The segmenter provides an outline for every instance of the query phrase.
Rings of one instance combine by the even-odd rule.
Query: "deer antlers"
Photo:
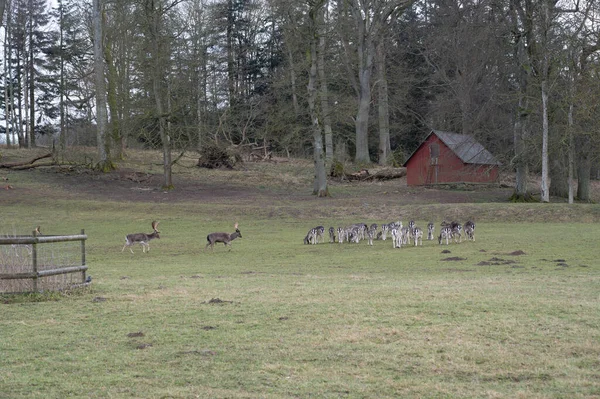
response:
[[[154,221],[152,223],[152,227],[155,232],[160,233],[157,229],[157,227],[159,223],[160,222]]]

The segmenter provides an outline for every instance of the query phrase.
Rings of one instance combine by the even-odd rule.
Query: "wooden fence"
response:
[[[0,237],[0,292],[6,293],[29,292],[38,292],[48,290],[62,290],[86,284],[86,272],[88,268],[86,264],[86,252],[85,243],[88,237],[82,229],[79,235],[38,235],[35,230],[31,236],[22,236]],[[44,254],[45,248],[57,243],[69,243],[72,242],[80,242],[79,249],[74,245],[65,244]]]

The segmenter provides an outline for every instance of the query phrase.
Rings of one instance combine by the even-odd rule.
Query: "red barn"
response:
[[[423,185],[441,183],[457,183],[461,182],[478,183],[489,183],[497,181],[499,170],[499,163],[494,156],[472,137],[467,135],[439,131],[433,130],[424,141],[407,160],[404,165],[407,169],[407,185]]]

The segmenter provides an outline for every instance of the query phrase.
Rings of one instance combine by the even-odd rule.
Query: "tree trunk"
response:
[[[297,97],[296,80],[295,65],[292,51],[290,45],[287,46],[288,52],[288,61],[290,65],[290,78],[292,97],[292,102],[295,116],[298,118],[300,114],[300,110]]]
[[[58,135],[58,143],[54,143],[53,150],[55,163],[65,154],[67,141],[66,138],[66,111],[65,96],[66,86],[65,57],[61,52],[60,59],[60,65],[59,110],[60,125]],[[59,31],[60,48],[62,49],[64,45],[64,10],[62,2],[59,5],[60,20],[59,23]]]
[[[121,134],[120,119],[118,110],[117,89],[118,74],[116,66],[113,59],[111,45],[107,39],[107,43],[103,46],[106,63],[108,70],[107,78],[108,84],[108,108],[110,115],[110,128],[111,132],[110,136],[115,144],[119,144],[121,143]],[[119,145],[117,152],[118,159],[123,159],[124,155],[122,151],[122,147]]]
[[[566,162],[565,157],[561,154],[554,154],[552,158],[552,163],[549,171],[551,176],[550,181],[549,191],[551,195],[561,198],[568,198],[569,191],[568,188],[568,161]]]
[[[36,146],[35,137],[35,127],[36,123],[35,112],[36,107],[35,104],[35,79],[34,56],[33,19],[33,16],[30,12],[29,32],[28,67],[28,83],[29,107],[29,122],[28,124],[29,128],[28,143],[27,141],[28,148],[32,148]],[[33,6],[31,0],[30,1],[30,10],[33,10]]]
[[[377,47],[378,99],[379,136],[379,165],[385,165],[389,163],[391,153],[391,149],[389,125],[389,113],[388,92],[388,88],[386,72],[386,61],[384,43],[383,38],[379,43]]]
[[[317,41],[318,40],[317,15],[320,6],[312,4],[309,12],[311,28],[310,37],[310,60],[309,81],[307,86],[308,96],[308,100],[313,136],[315,175],[313,194],[319,197],[325,197],[329,195],[327,183],[323,145],[322,132],[321,127],[316,109],[317,93]]]
[[[228,86],[229,99],[229,103],[230,107],[234,106],[236,93],[235,92],[235,64],[234,60],[233,35],[234,24],[233,7],[233,0],[227,0],[227,26],[226,30],[227,60]]]
[[[94,59],[94,68],[96,88],[96,108],[97,130],[97,142],[98,160],[97,169],[107,172],[115,168],[110,159],[110,149],[108,141],[106,138],[106,132],[108,121],[106,102],[105,67],[102,49],[103,40],[102,13],[103,7],[102,0],[93,0],[93,19],[94,41],[93,45]]]
[[[528,105],[527,101],[522,94],[519,100],[518,107],[513,128],[513,141],[515,154],[514,158],[515,172],[515,189],[511,199],[518,202],[532,200],[531,196],[528,192],[528,178],[529,172],[527,156],[526,139],[528,124],[527,122],[529,117],[526,110]]]
[[[3,70],[5,71],[4,76],[4,111],[6,131],[5,132],[7,149],[12,147],[12,137],[10,106],[8,105],[12,103],[11,97],[9,94],[9,81],[8,77],[11,76],[11,71],[8,60],[11,54],[8,45],[3,45]],[[7,18],[7,23],[4,32],[4,43],[9,43],[11,30],[10,23],[10,18]],[[3,9],[0,17],[0,25],[2,21]],[[5,0],[0,0],[2,3],[3,8]]]
[[[325,39],[323,35],[320,35],[319,40],[319,47],[317,63],[318,65],[318,70],[320,85],[320,99],[322,116],[325,141],[325,158],[326,162],[325,169],[326,171],[333,160],[333,139],[329,101],[327,82],[325,71]],[[321,20],[322,24],[324,21],[324,16]]]
[[[574,158],[574,139],[573,128],[574,124],[573,115],[573,103],[571,102],[569,106],[568,117],[568,141],[569,139],[568,148],[568,203],[573,205],[574,201],[574,169],[575,165]]]
[[[363,49],[359,51],[359,58],[366,57],[367,59],[364,63],[359,61],[359,84],[358,109],[355,123],[356,135],[356,148],[355,161],[359,163],[371,163],[369,151],[368,135],[369,117],[371,102],[371,84],[372,62],[372,50]],[[373,46],[370,42],[364,44],[365,47]]]
[[[590,185],[591,163],[590,157],[587,150],[583,150],[579,155],[577,171],[578,182],[577,195],[578,200],[587,202],[591,200],[590,193]],[[581,144],[589,144],[589,139],[586,137]]]
[[[0,0],[0,27],[3,21],[4,16],[4,12],[7,0]]]
[[[153,79],[153,87],[156,107],[156,111],[158,115],[159,127],[159,131],[161,139],[163,152],[163,173],[164,179],[162,189],[165,190],[172,190],[174,187],[172,181],[171,147],[169,133],[167,129],[167,126],[161,94],[160,81],[158,76],[160,72],[155,70],[155,75]]]
[[[152,50],[149,55],[149,70],[152,82],[152,88],[155,104],[155,110],[163,152],[163,175],[164,179],[162,189],[171,191],[174,187],[172,181],[171,140],[167,119],[167,115],[163,101],[165,96],[168,98],[168,88],[163,87],[163,82],[166,80],[165,75],[170,70],[169,61],[169,55],[167,52],[166,38],[163,32],[164,28],[163,23],[165,16],[162,1],[146,0],[145,9],[148,23],[146,35],[149,42],[148,44]]]
[[[548,122],[548,95],[547,82],[544,78],[541,85],[542,99],[542,165],[541,188],[540,186],[541,194],[541,202],[550,202],[549,189],[549,176],[548,153],[548,133],[549,129]]]

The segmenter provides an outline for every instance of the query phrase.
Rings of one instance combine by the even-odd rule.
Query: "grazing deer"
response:
[[[384,224],[381,226],[382,230],[381,234],[382,232],[381,238],[382,240],[386,240],[387,238],[387,234],[390,229],[388,224]]]
[[[329,230],[329,242],[331,243],[335,243],[335,229],[334,227],[330,227]]]
[[[461,224],[456,222],[452,222],[450,226],[452,230],[452,236],[455,242],[457,242],[457,236],[458,238],[458,243],[462,242],[462,228]]]
[[[452,230],[450,226],[445,226],[441,228],[440,234],[438,238],[438,241],[440,245],[442,244],[442,240],[445,239],[446,241],[446,245],[448,245],[449,241],[452,237]]]
[[[311,228],[308,232],[304,239],[304,243],[305,245],[312,244],[317,244],[318,233],[316,228]]]
[[[475,237],[473,228],[470,226],[465,226],[464,229],[466,240],[468,241],[470,240],[475,241]]]
[[[133,252],[131,246],[135,244],[135,243],[139,243],[142,247],[144,253],[150,250],[149,241],[156,238],[160,240],[159,232],[157,229],[159,222],[153,221],[152,223],[153,233],[148,234],[144,233],[138,233],[130,234],[126,236],[126,242],[122,250],[122,253],[126,247],[130,247],[129,248],[132,254]]]
[[[429,222],[428,225],[428,234],[427,239],[429,240],[433,240],[434,238],[434,231],[435,229],[434,224],[433,222]]]
[[[370,225],[369,230],[373,230],[375,237],[377,234],[378,225],[375,223],[374,223]]]
[[[367,230],[367,235],[368,245],[373,246],[373,240],[376,235],[376,227],[375,229],[371,229]]]
[[[402,239],[402,243],[406,245],[409,245],[412,237],[412,232],[410,228],[405,226],[406,227],[400,227],[400,234]]]
[[[315,226],[317,241],[316,239],[316,243],[318,243],[318,238],[320,237],[323,244],[325,239],[324,235],[325,231],[325,230],[324,226],[317,226],[316,228]]]
[[[464,229],[467,240],[470,240],[475,241],[475,224],[473,221],[469,220],[464,224]]]
[[[222,232],[212,233],[207,235],[207,243],[205,247],[205,251],[210,245],[212,251],[214,251],[214,244],[220,242],[224,243],[225,246],[230,246],[231,251],[231,242],[237,238],[242,238],[241,232],[238,228],[238,223],[234,224],[235,232],[230,234]]]
[[[391,230],[393,248],[401,248],[403,241],[402,230],[395,227]]]
[[[338,243],[343,243],[347,238],[346,233],[344,228],[340,227],[337,228],[338,236]]]

